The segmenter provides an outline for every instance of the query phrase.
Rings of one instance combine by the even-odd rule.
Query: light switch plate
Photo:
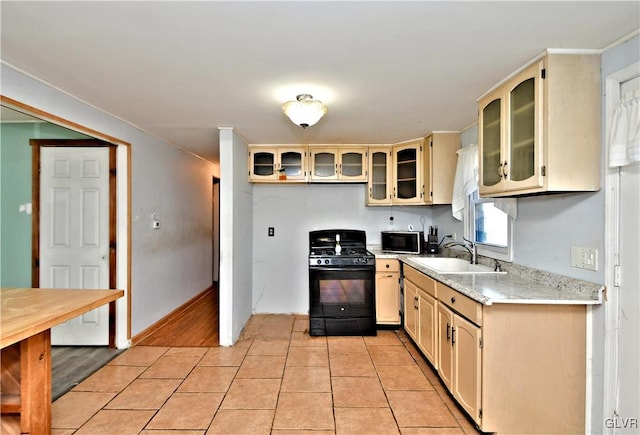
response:
[[[597,249],[593,248],[579,247],[571,247],[571,264],[573,267],[596,271],[598,270],[598,253]]]

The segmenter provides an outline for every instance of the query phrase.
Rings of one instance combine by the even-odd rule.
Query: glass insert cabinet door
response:
[[[482,186],[496,186],[502,179],[501,147],[502,129],[501,115],[502,109],[502,98],[496,98],[491,101],[483,108],[481,114],[482,118],[481,122],[482,158]]]
[[[370,150],[370,157],[371,161],[369,175],[370,175],[369,186],[369,201],[386,201],[390,199],[389,190],[389,184],[390,180],[388,174],[390,167],[390,155],[389,150]]]
[[[280,158],[280,172],[285,172],[287,179],[292,178],[296,179],[304,177],[304,167],[303,152],[299,151],[288,150],[284,150],[279,152]]]
[[[361,152],[342,152],[340,155],[340,176],[348,178],[358,178],[364,176],[363,153]]]
[[[422,156],[422,147],[420,141],[410,145],[394,146],[394,156],[395,160],[394,169],[394,203],[400,203],[413,204],[420,203],[422,199],[420,194],[422,189],[420,172],[422,167],[420,160]]]
[[[315,181],[335,180],[352,181],[357,182],[366,181],[366,159],[367,151],[366,147],[356,149],[338,148],[310,149],[312,173],[311,171],[311,179]]]
[[[250,177],[253,179],[276,179],[277,157],[277,151],[274,149],[266,149],[264,150],[252,150],[252,155],[250,161]]]
[[[307,149],[304,147],[274,147],[254,146],[250,148],[249,169],[249,180],[255,182],[307,181]]]
[[[508,179],[512,181],[523,181],[535,175],[535,78],[532,77],[520,83],[510,91],[509,100],[509,118],[510,126],[509,149],[509,163],[505,171],[508,175]]]
[[[485,97],[480,102],[480,116],[479,125],[481,176],[480,194],[487,194],[507,192],[535,188],[543,186],[541,129],[543,100],[542,78],[543,63],[536,63],[521,72],[504,85]]]
[[[312,179],[337,179],[338,173],[337,156],[337,152],[328,150],[327,151],[315,150],[311,150],[312,170]]]

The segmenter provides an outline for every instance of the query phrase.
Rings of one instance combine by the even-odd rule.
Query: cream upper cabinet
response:
[[[333,182],[337,181],[346,182],[367,182],[367,146],[351,147],[334,147],[314,146],[309,147],[311,172],[310,175],[310,181],[315,182]]]
[[[392,148],[389,146],[369,146],[368,171],[367,200],[366,205],[392,205],[392,176],[393,172],[392,155]]]
[[[393,204],[406,205],[419,205],[424,204],[424,188],[422,179],[423,165],[423,147],[424,139],[418,139],[396,144],[392,146],[393,168],[393,196],[392,200]]]
[[[250,182],[266,182],[275,183],[308,182],[307,156],[307,148],[303,146],[270,146],[254,145],[249,147],[248,172]]]
[[[563,54],[547,52],[544,56],[532,63],[479,99],[480,196],[504,196],[546,192],[581,191],[594,191],[600,189],[600,56],[590,54]]]
[[[430,205],[451,204],[452,198],[454,177],[457,163],[457,152],[461,146],[459,132],[433,132],[426,137],[424,143],[424,163],[423,168],[424,202]]]

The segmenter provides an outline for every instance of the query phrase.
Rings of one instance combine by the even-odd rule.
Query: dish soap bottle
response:
[[[337,255],[341,255],[341,251],[342,249],[340,243],[340,235],[338,234],[336,234],[336,235],[335,254]]]

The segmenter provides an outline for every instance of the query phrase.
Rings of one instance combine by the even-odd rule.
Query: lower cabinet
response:
[[[451,395],[473,420],[481,431],[501,433],[585,433],[586,375],[586,305],[495,303],[491,305],[484,305],[412,268],[405,264],[403,268],[405,297],[404,328],[426,358],[433,366]]]
[[[477,326],[452,311],[446,305],[441,303],[438,307],[438,323],[440,328],[439,345],[439,372],[442,380],[453,396],[471,417],[476,421],[480,419],[481,365],[481,329]]]
[[[405,329],[429,361],[434,367],[438,367],[437,354],[438,349],[437,338],[437,307],[438,303],[436,299],[436,281],[408,266],[404,266],[405,318]]]
[[[408,335],[415,341],[417,341],[418,315],[418,299],[417,295],[418,289],[412,282],[405,279],[404,284],[404,328]]]
[[[418,313],[417,342],[418,346],[430,362],[436,367],[437,345],[437,303],[436,299],[420,287],[418,290]]]
[[[398,326],[401,324],[400,303],[400,284],[399,286],[400,271],[399,260],[395,259],[376,259],[376,323],[379,325],[387,325]]]

